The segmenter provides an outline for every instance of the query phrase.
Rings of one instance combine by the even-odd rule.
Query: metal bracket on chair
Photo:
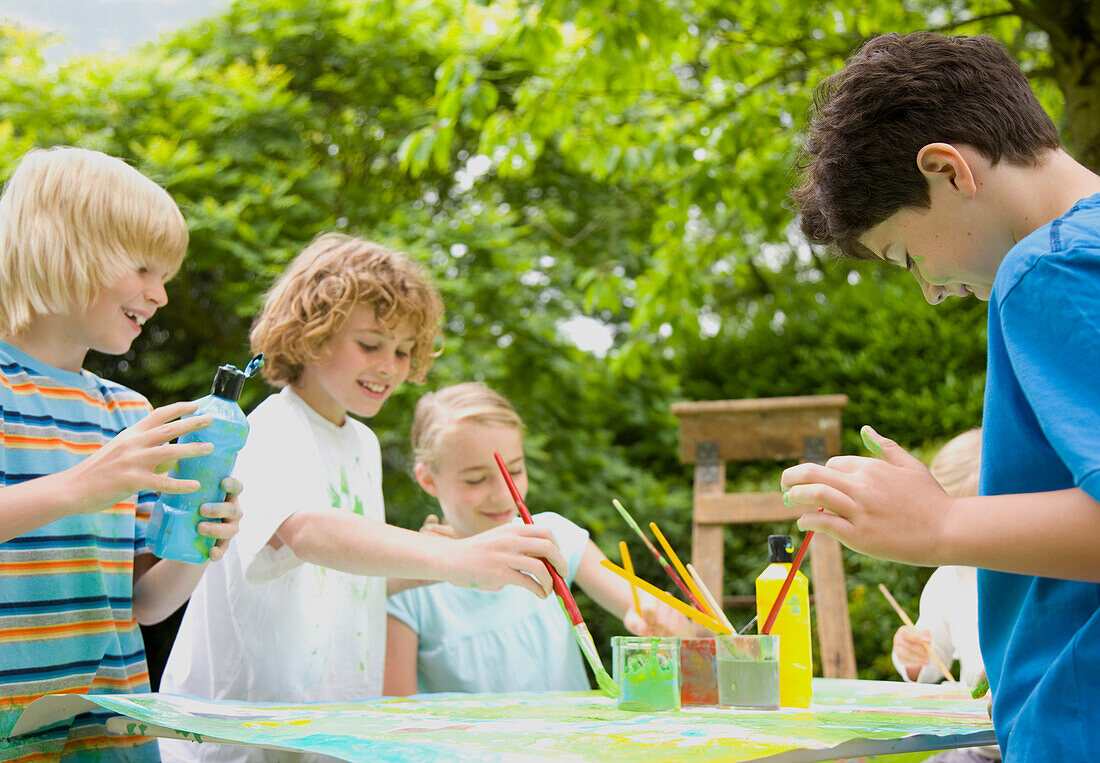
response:
[[[807,436],[803,438],[803,450],[802,457],[804,462],[808,462],[824,464],[827,458],[825,439],[819,436]]]
[[[717,441],[712,441],[701,441],[696,444],[696,479],[699,484],[714,484],[721,480],[720,469],[721,461]]]

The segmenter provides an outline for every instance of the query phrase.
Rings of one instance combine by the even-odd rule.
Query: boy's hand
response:
[[[203,504],[198,511],[202,517],[221,521],[200,521],[197,527],[199,534],[218,539],[210,553],[210,561],[218,561],[223,557],[230,540],[239,532],[239,523],[242,513],[236,498],[243,490],[243,484],[234,478],[228,477],[221,481],[221,487],[226,493],[225,502]]]
[[[447,578],[455,584],[473,587],[491,589],[511,584],[523,587],[542,598],[553,593],[553,581],[542,559],[548,561],[564,577],[567,572],[567,565],[548,528],[531,525],[518,525],[510,524],[497,527],[479,534],[454,541],[455,550],[450,561],[451,573]]]
[[[798,522],[800,530],[823,531],[854,550],[876,557],[918,565],[937,565],[945,547],[943,542],[950,513],[954,503],[922,463],[895,443],[864,427],[861,433],[869,449],[882,459],[853,456],[834,456],[824,465],[805,463],[784,470],[781,481],[786,505],[804,505],[824,509],[802,515]]]
[[[893,651],[901,665],[908,670],[918,671],[930,662],[930,655],[931,635],[929,631],[923,630],[918,630],[914,627],[902,626],[895,633],[893,641]]]
[[[623,620],[624,627],[634,635],[645,637],[670,637],[675,636],[688,637],[694,631],[687,618],[643,591],[638,591],[640,611],[631,606]]]
[[[455,538],[455,532],[452,526],[441,524],[438,516],[430,513],[426,518],[419,532],[451,538]]]
[[[68,470],[73,502],[86,512],[102,511],[143,490],[165,493],[187,493],[200,489],[199,481],[175,479],[166,475],[164,466],[178,459],[208,454],[214,449],[211,443],[170,444],[171,440],[209,426],[213,418],[208,415],[180,418],[196,411],[195,402],[185,401],[157,408],[136,424],[123,431],[90,456]]]

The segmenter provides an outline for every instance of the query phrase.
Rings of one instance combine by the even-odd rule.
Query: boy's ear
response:
[[[918,168],[933,189],[939,183],[946,183],[954,190],[972,197],[978,189],[971,166],[961,152],[953,145],[946,143],[930,143],[921,148],[917,156]]]
[[[416,462],[414,469],[414,474],[419,485],[430,495],[434,497],[438,497],[438,489],[433,476],[427,464],[420,462]]]

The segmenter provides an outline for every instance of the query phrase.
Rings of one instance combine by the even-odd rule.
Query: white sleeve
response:
[[[320,468],[320,459],[306,421],[296,416],[285,400],[274,394],[249,416],[250,429],[247,441],[239,454],[233,474],[245,487],[238,500],[243,512],[239,532],[233,542],[237,545],[247,582],[256,584],[274,579],[302,563],[286,545],[276,549],[267,543],[288,516],[305,508],[320,510],[326,506],[316,470]]]
[[[958,595],[954,589],[957,585],[957,581],[949,568],[942,567],[933,572],[921,594],[919,617],[915,624],[918,630],[928,630],[931,635],[931,648],[949,669],[956,657],[956,651],[952,636],[949,620],[952,598]],[[920,670],[917,681],[924,683],[932,683],[947,679],[938,667],[931,661]]]

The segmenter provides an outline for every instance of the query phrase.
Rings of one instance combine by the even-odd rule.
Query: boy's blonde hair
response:
[[[940,449],[931,462],[930,471],[948,494],[954,497],[968,497],[977,495],[979,488],[981,445],[981,429],[973,429],[960,434],[949,441]]]
[[[415,333],[410,360],[409,381],[422,384],[438,352],[432,346],[440,333],[443,305],[439,292],[418,266],[403,255],[366,240],[336,233],[327,233],[319,236],[294,259],[268,292],[263,308],[251,332],[252,352],[263,352],[267,359],[262,373],[270,383],[279,387],[294,383],[300,378],[304,365],[318,360],[327,341],[340,330],[355,306],[363,304],[373,307],[378,324],[391,331],[404,323],[411,323]]]
[[[461,423],[473,423],[485,426],[509,427],[522,430],[522,421],[511,404],[504,397],[481,382],[471,382],[454,385],[421,397],[415,408],[411,437],[415,461],[434,467],[438,461],[440,444],[446,432]]]
[[[60,314],[88,305],[99,291],[138,267],[158,267],[174,276],[187,250],[188,232],[181,212],[165,190],[122,160],[96,151],[71,147],[28,150],[7,183],[0,200],[0,332],[18,333],[37,315]]]

